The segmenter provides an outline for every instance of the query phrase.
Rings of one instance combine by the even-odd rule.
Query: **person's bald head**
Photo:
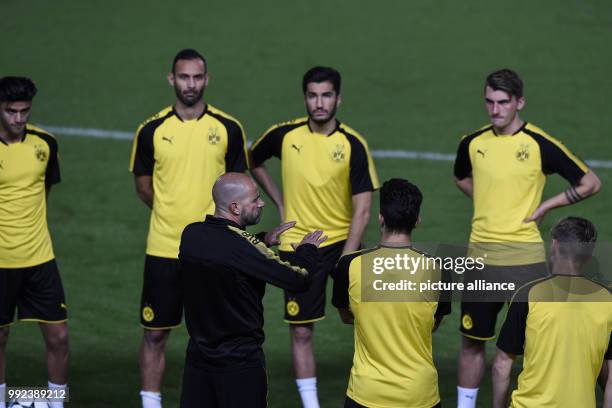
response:
[[[241,225],[251,225],[256,224],[259,220],[264,204],[260,197],[256,184],[252,178],[242,173],[226,173],[218,178],[214,184],[212,192],[213,198],[216,208],[214,215],[232,220]]]
[[[214,184],[212,192],[214,202],[217,208],[227,209],[232,202],[243,198],[250,185],[254,185],[254,181],[250,177],[240,173],[226,173],[218,178]]]

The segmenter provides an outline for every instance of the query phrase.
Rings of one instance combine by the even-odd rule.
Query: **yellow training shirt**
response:
[[[410,247],[397,248],[377,247],[372,249],[354,252],[341,257],[334,273],[333,305],[338,308],[350,308],[354,316],[354,356],[346,395],[360,404],[372,408],[430,408],[440,402],[437,371],[434,365],[432,351],[432,332],[436,319],[450,312],[450,302],[439,302],[439,293],[424,292],[420,294],[416,291],[403,297],[413,301],[385,301],[373,299],[369,302],[361,297],[373,291],[365,287],[372,276],[372,259],[379,257],[385,258],[396,255],[420,258],[424,255]],[[399,278],[408,276],[412,282],[439,281],[441,276],[434,266],[427,266],[431,269],[420,268],[411,275],[402,270],[394,275]],[[394,272],[387,271],[382,275],[387,282],[393,281],[389,274]],[[389,293],[379,292],[381,297],[389,297]]]
[[[522,222],[531,215],[541,203],[547,174],[557,173],[573,185],[577,184],[588,170],[587,166],[561,143],[534,125],[526,123],[513,135],[496,135],[492,126],[487,126],[472,134],[464,137],[459,146],[454,167],[454,176],[461,180],[469,177],[473,178],[473,212],[471,242],[511,242],[526,243],[543,242],[535,222],[526,223]]]
[[[137,176],[147,175],[153,178],[154,197],[146,253],[154,256],[177,259],[181,234],[185,226],[193,222],[202,221],[207,213],[213,215],[215,207],[212,198],[212,186],[218,177],[227,172],[243,172],[247,169],[246,138],[243,128],[237,120],[208,104],[202,114],[198,119],[183,121],[172,107],[168,107],[143,123],[138,129],[134,140],[130,164],[130,170]]]
[[[511,407],[518,408],[596,407],[595,394],[596,381],[604,359],[612,359],[611,335],[612,329],[612,295],[608,288],[580,276],[554,275],[525,285],[514,295],[498,339],[497,347],[507,353],[515,355],[524,354],[523,369],[518,378],[518,385],[511,397]]]
[[[281,235],[280,251],[292,251],[291,243],[299,243],[305,234],[317,229],[322,229],[328,238],[321,246],[327,246],[347,239],[352,217],[352,195],[374,190],[380,187],[374,164],[366,142],[356,131],[339,122],[333,132],[328,135],[312,132],[308,124],[308,118],[301,118],[277,125],[268,130],[252,147],[252,167],[258,167],[270,157],[275,156],[281,159],[282,167],[283,192],[285,209],[285,221],[297,221],[297,225]]]
[[[53,259],[54,255],[46,218],[46,188],[60,181],[60,174],[58,160],[58,147],[55,138],[43,130],[28,124],[21,142],[7,144],[0,139],[0,268],[23,268],[38,265]]]

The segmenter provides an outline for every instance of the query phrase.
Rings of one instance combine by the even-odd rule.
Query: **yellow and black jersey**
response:
[[[208,215],[204,221],[188,225],[182,234],[179,259],[185,290],[184,296],[185,318],[190,339],[187,351],[187,360],[189,364],[210,370],[234,371],[245,367],[265,365],[262,347],[264,339],[263,325],[264,321],[262,300],[265,293],[266,283],[293,291],[305,291],[311,282],[309,272],[316,263],[318,256],[316,247],[312,244],[300,245],[295,253],[294,264],[283,261],[258,238],[265,234],[252,235],[237,224],[229,220]]]
[[[227,172],[244,172],[247,168],[246,137],[240,122],[208,104],[201,116],[193,120],[182,120],[172,107],[166,108],[142,124],[138,129],[134,140],[130,164],[130,170],[137,176],[145,175],[153,177],[154,198],[147,244],[147,255],[177,259],[181,232],[187,224],[204,219],[205,215],[214,213],[214,204],[212,198],[212,186],[218,177]]]
[[[292,252],[291,243],[299,242],[306,233],[316,229],[322,229],[329,238],[321,246],[327,246],[346,239],[348,235],[352,217],[352,195],[374,190],[380,187],[374,164],[365,139],[352,129],[339,122],[333,132],[328,135],[313,132],[309,127],[308,118],[302,118],[277,125],[268,130],[251,148],[252,167],[257,167],[272,156],[282,159],[282,173],[285,214],[285,220],[296,220],[298,224],[281,236],[280,250]]]
[[[511,303],[497,342],[497,347],[507,353],[515,355],[524,354],[523,369],[518,378],[518,387],[512,394],[510,407],[596,407],[595,392],[596,381],[604,358],[612,358],[612,294],[608,288],[580,276],[555,275],[526,284],[517,291]]]
[[[60,173],[58,159],[58,146],[55,138],[43,130],[28,124],[21,142],[7,144],[0,140],[0,268],[23,268],[38,265],[53,259],[54,255],[46,218],[46,188],[60,181]]]
[[[526,223],[522,222],[531,215],[541,202],[546,176],[556,172],[573,185],[577,184],[588,170],[587,166],[561,143],[534,125],[526,123],[513,135],[497,135],[492,126],[487,126],[472,134],[464,137],[459,145],[454,166],[454,174],[458,179],[473,178],[473,201],[474,209],[470,242],[509,242],[530,243],[542,241],[536,222]]]
[[[373,408],[393,408],[398,407],[431,408],[440,401],[437,370],[434,365],[432,353],[432,332],[436,320],[451,312],[451,304],[446,301],[440,301],[440,292],[416,292],[408,297],[413,301],[384,301],[373,299],[369,301],[363,298],[370,288],[366,288],[368,276],[372,276],[371,262],[377,258],[387,258],[396,256],[422,258],[426,255],[410,247],[395,248],[377,247],[372,249],[354,252],[341,257],[334,272],[333,305],[338,308],[350,308],[354,316],[354,356],[346,395],[361,405]],[[414,271],[410,279],[415,282],[438,281],[443,277],[433,264]],[[395,280],[389,274],[394,272],[386,271],[384,275],[387,282]],[[395,274],[398,278],[407,276],[405,270]]]

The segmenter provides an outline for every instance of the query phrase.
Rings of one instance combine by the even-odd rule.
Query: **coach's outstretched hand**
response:
[[[264,239],[265,244],[269,247],[280,244],[279,236],[286,231],[296,225],[296,221],[291,221],[286,223],[281,224],[265,234]]]
[[[306,244],[312,244],[319,248],[320,244],[327,240],[328,236],[323,234],[323,230],[316,230],[312,232],[305,235],[302,240],[299,244],[292,243],[291,245],[295,251],[299,246]]]

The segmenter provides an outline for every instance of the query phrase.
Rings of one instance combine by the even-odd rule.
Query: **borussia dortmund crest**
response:
[[[298,304],[295,300],[290,300],[286,305],[286,309],[289,316],[296,316],[299,312],[300,308]]]
[[[522,144],[520,148],[516,153],[516,157],[518,161],[524,161],[528,159],[530,155],[529,150],[529,145],[523,144]]]
[[[153,309],[149,306],[145,306],[142,311],[142,316],[144,321],[149,322],[150,322],[154,319],[155,315]]]
[[[208,140],[210,144],[215,145],[219,143],[221,138],[220,137],[218,132],[218,128],[214,127],[215,128],[209,128],[208,135]]]
[[[473,326],[473,321],[470,315],[469,314],[465,314],[462,318],[462,325],[466,330],[470,330]]]
[[[332,160],[339,163],[339,162],[343,162],[345,159],[345,147],[342,143],[338,145],[337,144],[335,149],[332,153]]]
[[[47,159],[47,154],[42,148],[40,145],[35,145],[35,155],[38,160],[42,162],[45,162]]]

